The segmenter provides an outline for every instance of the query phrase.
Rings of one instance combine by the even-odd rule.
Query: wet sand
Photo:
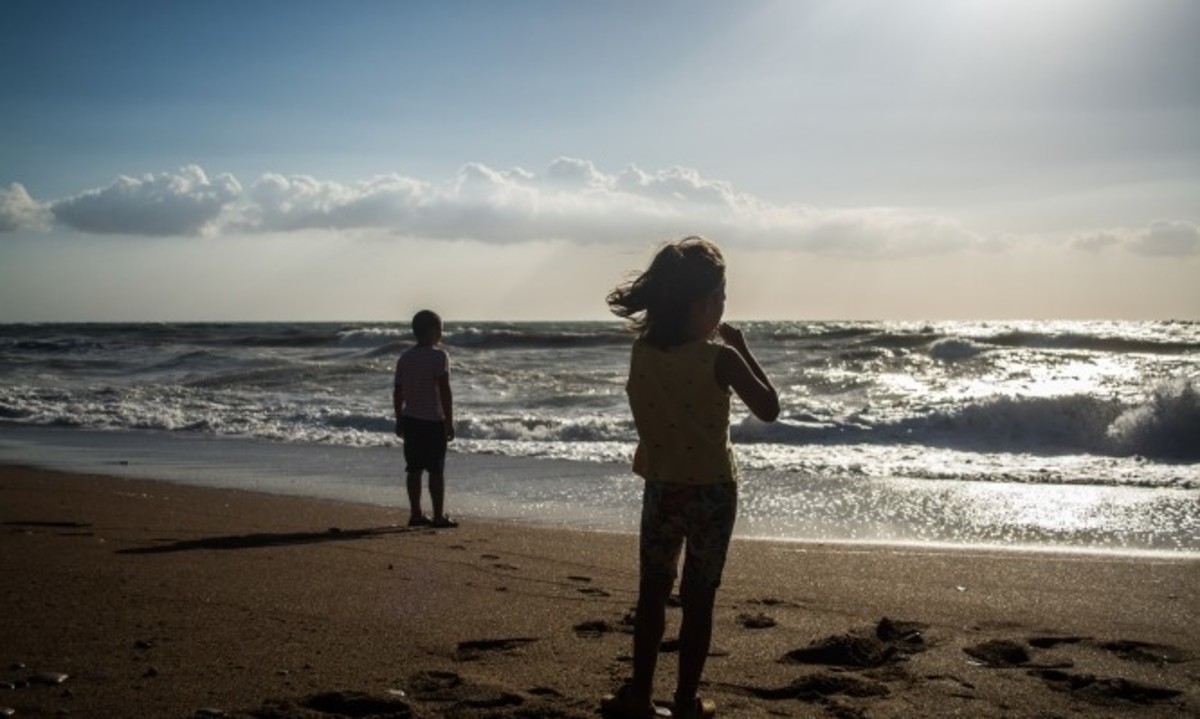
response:
[[[26,716],[118,717],[595,717],[599,698],[627,677],[636,576],[636,537],[471,520],[452,530],[406,529],[405,512],[372,506],[0,466],[0,708]],[[727,717],[1187,717],[1200,715],[1200,562],[1186,559],[735,541],[718,605],[704,691]],[[671,610],[656,696],[665,700],[672,691],[678,611]]]

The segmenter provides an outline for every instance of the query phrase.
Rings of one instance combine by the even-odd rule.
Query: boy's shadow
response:
[[[261,533],[209,537],[187,540],[180,540],[156,546],[132,548],[117,550],[116,554],[154,554],[202,550],[229,550],[301,545],[369,539],[387,535],[427,532],[428,528],[412,528],[404,526],[385,526],[373,528],[353,529],[332,528],[317,532]]]

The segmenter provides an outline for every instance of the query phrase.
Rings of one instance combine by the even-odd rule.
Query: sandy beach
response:
[[[456,530],[407,530],[404,512],[382,507],[0,466],[0,717],[585,717],[597,715],[598,700],[627,677],[636,575],[635,536],[485,522],[466,517]],[[714,644],[703,690],[728,717],[1187,717],[1200,715],[1200,562],[1153,557],[742,541],[733,547],[717,610]],[[668,638],[656,693],[664,701],[671,693],[675,661]],[[678,614],[670,614],[667,637],[677,630]]]

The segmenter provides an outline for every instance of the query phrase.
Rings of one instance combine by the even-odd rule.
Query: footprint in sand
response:
[[[822,702],[832,696],[839,695],[862,698],[886,696],[891,692],[887,686],[880,682],[844,673],[819,672],[795,680],[789,684],[779,687],[764,687],[748,685],[734,685],[755,697],[771,701],[796,700],[811,702]]]
[[[599,638],[606,634],[615,633],[632,634],[633,630],[632,623],[623,621],[619,623],[613,623],[603,619],[595,619],[576,624],[573,628],[577,636],[583,638],[592,639]]]
[[[1069,635],[1065,636],[1034,636],[1027,639],[1028,646],[1035,649],[1046,650],[1066,645],[1078,645],[1099,648],[1127,661],[1161,665],[1188,662],[1192,656],[1185,651],[1171,646],[1130,640],[1098,641],[1088,637]],[[1072,667],[1072,663],[1068,661],[1051,664],[1032,664],[1033,658],[1025,646],[1016,641],[1004,639],[993,639],[962,650],[983,665],[993,667],[1008,667],[1021,666],[1038,669],[1059,669]]]
[[[1192,656],[1184,650],[1173,646],[1150,643],[1131,640],[1117,640],[1100,643],[1098,647],[1113,654],[1124,660],[1158,665],[1183,663],[1191,660]]]
[[[260,709],[252,713],[253,716],[287,717],[320,715],[325,716],[354,717],[380,716],[395,717],[410,717],[414,715],[413,706],[401,693],[382,695],[373,695],[357,691],[331,691],[310,695],[296,700],[275,700],[264,702]],[[197,709],[193,716],[216,719],[233,716],[217,708]]]
[[[1125,660],[1159,665],[1183,663],[1191,660],[1192,656],[1189,652],[1174,646],[1129,640],[1098,641],[1091,637],[1068,635],[1066,636],[1035,636],[1028,639],[1029,645],[1039,649],[1051,649],[1065,644],[1070,645],[1080,644],[1094,646],[1111,653]]]
[[[497,561],[501,559],[500,555],[490,553],[480,554],[480,558],[493,563],[490,565],[492,568],[507,571],[515,571],[519,569],[517,566],[504,562]]]
[[[1073,674],[1053,669],[1030,671],[1033,676],[1038,676],[1052,689],[1066,692],[1093,703],[1107,705],[1117,700],[1142,704],[1173,699],[1181,695],[1182,691],[1118,677],[1114,678],[1099,677],[1087,674]]]
[[[312,695],[300,701],[300,705],[323,714],[354,717],[379,716],[412,716],[412,706],[404,699],[397,696],[377,696],[355,691],[335,691]]]
[[[1035,648],[1044,649],[1048,649],[1065,644],[1077,644],[1083,642],[1090,641],[1089,637],[1069,635],[1070,636],[1036,636],[1028,638],[1028,643]]]
[[[462,677],[456,673],[452,672],[435,670],[427,670],[413,674],[409,679],[406,686],[409,693],[418,698],[425,698],[429,695],[454,689],[463,683]]]
[[[522,647],[537,641],[537,638],[523,637],[474,640],[459,642],[454,656],[457,661],[474,661],[489,653],[515,654],[520,652]]]
[[[770,607],[786,607],[795,608],[802,607],[798,602],[771,597],[762,598],[752,599],[748,601],[749,604]]]
[[[744,628],[751,629],[764,629],[774,627],[778,624],[772,617],[762,613],[751,614],[747,613],[743,613],[738,616],[738,621]]]
[[[577,592],[585,595],[603,598],[612,596],[610,592],[597,587],[585,586],[577,588]],[[572,582],[582,584],[589,584],[593,581],[591,577],[582,575],[568,575],[566,579]]]
[[[900,661],[914,654],[925,651],[928,647],[922,632],[927,625],[914,622],[896,622],[884,617],[873,629],[860,629],[845,634],[831,636],[812,642],[809,646],[788,652],[780,661],[794,663],[860,668],[873,668]]]
[[[354,717],[403,717],[428,716],[429,704],[440,716],[439,705],[451,707],[458,714],[483,710],[489,712],[527,706],[528,698],[503,687],[469,681],[455,673],[431,670],[413,674],[402,687],[382,694],[372,694],[356,691],[333,691],[310,695],[296,700],[267,702],[253,715],[279,717],[307,716]],[[563,713],[547,705],[544,711],[535,705],[527,707],[530,716],[559,716]],[[531,690],[530,695],[541,701],[558,699],[552,689]],[[229,716],[224,711],[211,716]]]
[[[578,637],[592,639],[599,638],[608,633],[616,631],[615,627],[605,620],[598,619],[596,620],[591,620],[576,624],[573,628]]]
[[[660,646],[660,652],[665,654],[678,653],[680,650],[680,640],[677,638],[663,640]],[[727,657],[730,653],[726,650],[715,648],[711,648],[706,656],[711,657]]]
[[[413,699],[424,703],[445,705],[452,709],[451,715],[458,715],[475,716],[472,710],[501,710],[524,706],[528,703],[526,698],[504,687],[472,681],[453,672],[428,670],[412,674],[404,687]],[[529,707],[529,716],[541,716],[536,707]],[[429,716],[426,712],[394,716]],[[546,713],[545,716],[557,716],[557,713]],[[507,715],[489,713],[488,716],[500,716]],[[441,711],[435,713],[441,717]]]
[[[1001,668],[1018,667],[1028,665],[1032,658],[1024,646],[1015,641],[1003,639],[994,639],[964,648],[963,651],[980,665],[995,668]]]
[[[1105,705],[1127,702],[1142,704],[1171,700],[1179,696],[1184,692],[1168,687],[1158,686],[1122,677],[1100,677],[1090,674],[1062,671],[1074,666],[1072,661],[1065,661],[1055,664],[1035,663],[1028,649],[1021,642],[1005,639],[992,639],[962,650],[982,665],[993,668],[1024,668],[1030,676],[1038,677],[1052,690],[1064,692],[1094,704]],[[1086,637],[1069,635],[1065,636],[1036,636],[1028,638],[1028,647],[1040,650],[1049,650],[1065,645],[1094,647],[1111,653],[1124,660],[1159,665],[1189,661],[1190,655],[1175,647],[1128,640],[1106,641],[1102,642]]]

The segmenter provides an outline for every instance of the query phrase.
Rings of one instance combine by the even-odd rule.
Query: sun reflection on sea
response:
[[[1111,503],[1113,488],[1092,486],[1077,486],[1067,493],[1056,487],[1043,485],[998,483],[994,484],[972,483],[961,490],[962,498],[974,516],[971,520],[983,526],[1013,526],[1036,532],[1061,533],[1100,528],[1111,520],[1105,517],[1105,507]]]

